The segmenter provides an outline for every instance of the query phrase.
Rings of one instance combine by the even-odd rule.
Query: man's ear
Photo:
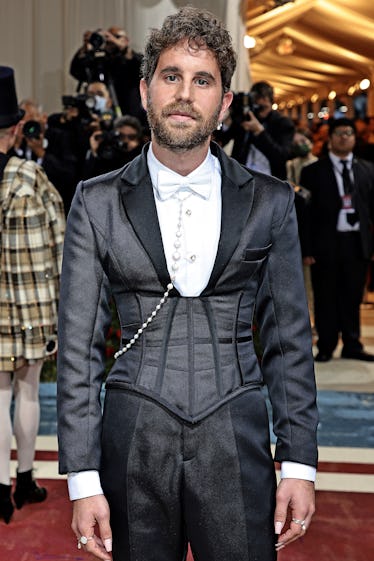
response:
[[[230,106],[232,102],[233,98],[233,91],[229,91],[224,94],[222,101],[222,104],[220,113],[219,117],[219,121],[222,122],[224,119],[226,112]]]
[[[147,108],[147,101],[148,87],[146,82],[143,77],[140,81],[139,88],[140,86],[140,93],[142,104],[143,107],[146,112]]]

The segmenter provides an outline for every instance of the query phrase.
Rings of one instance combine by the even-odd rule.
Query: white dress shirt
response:
[[[212,271],[217,251],[221,228],[221,171],[218,159],[209,152],[203,163],[187,176],[181,176],[166,167],[155,158],[151,144],[146,157],[153,187],[156,206],[167,265],[174,285],[182,296],[190,297],[199,296],[207,285]],[[98,472],[92,470],[68,474],[69,495],[71,500],[102,494]],[[281,464],[281,477],[315,480],[316,470],[311,466],[288,461]],[[176,238],[177,224],[182,203],[181,226],[182,236],[180,237],[181,247],[177,249],[180,255],[177,272],[171,268],[176,262],[172,256],[176,249],[174,245]],[[182,185],[182,188],[173,193],[173,189],[168,186],[164,189],[160,181],[165,175],[159,172],[167,172],[169,181],[175,179],[175,186]],[[207,178],[206,182],[199,186],[199,195],[193,191],[196,178]]]

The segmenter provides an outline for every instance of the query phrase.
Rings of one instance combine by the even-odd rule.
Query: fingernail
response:
[[[281,532],[283,527],[283,523],[279,521],[278,520],[275,524],[275,533],[279,535]]]
[[[107,552],[111,552],[112,550],[112,540],[110,539],[105,539],[104,541],[104,545],[105,549]]]

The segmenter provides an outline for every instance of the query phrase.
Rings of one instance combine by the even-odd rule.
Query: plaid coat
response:
[[[40,359],[56,351],[57,311],[59,292],[59,279],[65,223],[64,209],[61,197],[40,167],[33,162],[11,157],[6,166],[0,186],[0,355],[0,371],[13,371],[23,365],[26,361]]]

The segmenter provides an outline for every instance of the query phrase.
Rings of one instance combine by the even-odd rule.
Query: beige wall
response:
[[[238,35],[241,31],[241,24],[239,16],[238,0],[201,0],[197,2],[170,0],[0,0],[0,64],[11,66],[15,69],[18,99],[29,97],[36,99],[48,113],[60,110],[61,94],[74,94],[77,83],[69,74],[69,65],[74,52],[80,47],[84,30],[102,27],[106,28],[114,24],[124,26],[130,36],[134,49],[141,52],[149,28],[159,26],[167,14],[175,12],[178,7],[188,3],[209,9],[227,22],[235,43]],[[242,51],[239,58],[241,75],[244,67],[244,84],[247,81],[245,55]],[[243,80],[234,79],[233,86],[236,90]],[[241,35],[238,39],[239,50],[243,51]]]

